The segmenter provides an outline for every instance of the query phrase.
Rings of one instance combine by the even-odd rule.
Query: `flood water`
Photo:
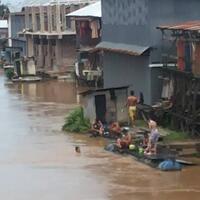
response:
[[[200,200],[200,167],[192,167],[183,169],[181,172],[163,172],[156,170],[137,162],[132,158],[128,156],[124,157],[103,151],[103,147],[106,142],[104,139],[97,139],[82,135],[72,135],[63,133],[61,130],[66,113],[73,108],[79,103],[79,97],[75,85],[71,83],[52,81],[38,83],[24,84],[8,84],[1,75],[0,78],[0,184],[0,198],[7,200],[147,200],[189,200]],[[75,154],[74,149],[75,144],[79,144],[81,148],[81,154]]]

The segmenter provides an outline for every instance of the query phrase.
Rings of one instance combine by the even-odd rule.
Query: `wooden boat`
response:
[[[136,151],[134,151],[127,149],[120,149],[116,147],[116,144],[115,147],[111,150],[110,151],[108,147],[107,149],[105,146],[105,150],[115,153],[123,155],[124,154],[133,156],[134,159],[151,167],[158,169],[160,163],[167,160],[172,160],[174,162],[181,164],[183,166],[195,165],[195,163],[189,162],[182,160],[176,158],[176,155],[168,153],[159,154],[153,155],[149,155],[141,154]],[[180,170],[182,169],[172,169],[168,171]]]
[[[41,77],[33,76],[28,76],[26,77],[13,78],[12,81],[14,82],[37,82],[42,80],[42,78]]]

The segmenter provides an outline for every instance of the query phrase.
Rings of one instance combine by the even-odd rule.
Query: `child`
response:
[[[149,125],[149,129],[151,130],[148,143],[147,148],[145,150],[145,154],[149,155],[156,154],[157,142],[159,138],[160,135],[157,128],[157,123],[155,121],[151,120],[150,120],[148,124]]]
[[[103,136],[104,130],[104,128],[102,122],[100,120],[96,119],[92,126],[91,132],[94,137],[101,136]]]

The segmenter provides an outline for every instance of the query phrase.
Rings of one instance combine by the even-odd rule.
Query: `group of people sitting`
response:
[[[90,132],[94,137],[99,136],[103,136],[109,134],[109,135],[111,138],[115,138],[120,137],[122,129],[121,128],[118,122],[112,122],[109,126],[105,125],[103,125],[103,124],[100,120],[96,119],[92,126],[92,130],[91,128]]]
[[[116,146],[121,149],[128,149],[131,144],[134,144],[134,134],[124,128],[122,128],[118,122],[112,122],[109,126],[105,127],[101,121],[97,119],[96,119],[94,123],[90,132],[93,136],[104,136],[108,134],[110,138],[116,138]],[[144,149],[144,154],[149,155],[158,153],[157,152],[157,143],[160,135],[157,127],[157,123],[155,121],[151,120],[149,120],[148,123],[148,125],[150,133],[148,134],[144,134],[143,140],[141,145]]]

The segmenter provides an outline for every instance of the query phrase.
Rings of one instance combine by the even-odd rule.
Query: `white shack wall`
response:
[[[117,99],[117,121],[122,122],[127,122],[128,120],[128,115],[127,108],[125,107],[127,99],[127,90],[123,89],[121,90],[116,90],[115,92]]]
[[[126,103],[127,99],[127,91],[126,89],[122,89],[120,90],[115,90],[116,100],[116,102],[112,100],[111,101],[111,96],[109,91],[96,92],[95,94],[88,95],[83,98],[84,104],[84,116],[89,119],[92,124],[96,118],[95,95],[96,96],[101,95],[105,95],[106,97],[106,111],[107,109],[106,116],[106,120],[109,124],[112,121],[127,122],[128,120],[128,116],[127,109],[124,107]]]
[[[83,99],[84,103],[84,108],[83,106],[84,112],[84,117],[89,119],[91,124],[92,123],[95,121],[96,117],[95,101],[94,95],[89,95],[87,96],[86,96],[83,98],[84,100]]]

